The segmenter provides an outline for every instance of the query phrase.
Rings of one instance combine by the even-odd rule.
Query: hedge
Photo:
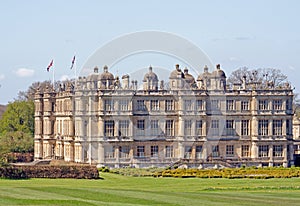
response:
[[[258,179],[279,178],[283,178],[300,177],[300,168],[276,168],[236,168],[214,169],[167,169],[160,172],[156,172],[152,175],[155,177],[170,177],[189,178],[193,177],[202,178],[231,178],[229,179],[238,178],[253,178]]]
[[[16,166],[0,167],[0,178],[18,179],[35,178],[64,178],[87,179],[99,179],[99,173],[96,167],[94,166],[86,165],[88,166],[78,166],[74,165],[70,166],[50,166],[46,165],[48,166]]]

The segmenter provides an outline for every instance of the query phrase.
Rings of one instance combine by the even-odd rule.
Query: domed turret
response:
[[[112,73],[108,72],[108,67],[105,65],[103,69],[103,73],[101,73],[99,81],[100,80],[114,80],[114,77]]]
[[[179,67],[179,64],[174,65],[176,66],[176,69],[175,70],[171,72],[169,79],[171,79],[184,78],[184,75]]]
[[[189,75],[188,70],[186,67],[184,70],[184,78],[187,84],[188,82],[189,85],[193,85],[195,82],[195,81],[194,77],[190,74]]]
[[[87,76],[87,81],[91,81],[89,82],[93,81],[93,82],[98,80],[99,72],[98,74],[98,69],[97,65],[94,69],[94,73],[91,74]]]
[[[174,65],[176,66],[175,70],[170,73],[169,79],[170,81],[169,80],[169,85],[171,89],[179,89],[183,87],[184,85],[184,74],[180,68],[179,69],[179,64]]]
[[[158,90],[158,79],[157,75],[153,72],[152,68],[150,65],[149,70],[144,76],[143,83],[143,89],[146,90],[156,90],[154,91]]]
[[[108,67],[105,65],[103,69],[103,73],[101,73],[100,77],[99,75],[99,80],[101,83],[100,88],[105,89],[103,88],[107,89],[111,89],[109,88],[113,87],[114,83],[114,77],[112,73],[108,72]]]
[[[94,71],[92,74],[88,75],[86,79],[88,88],[91,89],[97,89],[98,87],[98,77],[99,79],[98,67],[96,67],[95,66]]]
[[[220,64],[217,64],[216,66],[216,70],[212,73],[212,77],[213,76],[217,78],[226,78],[225,72],[224,71],[220,69]]]
[[[211,80],[211,89],[216,90],[225,90],[226,88],[226,76],[224,71],[220,69],[220,64],[218,64],[216,65],[216,69],[213,73],[212,71]]]
[[[208,68],[207,65],[205,65],[204,70],[204,72],[203,73],[198,75],[197,81],[201,81],[205,79],[206,78],[207,78],[212,74],[208,72]]]
[[[209,71],[208,73],[208,68],[206,64],[204,67],[204,71],[203,73],[198,75],[197,80],[197,84],[198,88],[204,89],[202,88],[208,88],[210,85],[210,78],[212,74]]]
[[[144,83],[146,81],[150,81],[150,80],[154,81],[158,81],[158,78],[156,74],[152,71],[152,67],[150,65],[149,70],[149,72],[144,75],[144,81],[143,79]]]

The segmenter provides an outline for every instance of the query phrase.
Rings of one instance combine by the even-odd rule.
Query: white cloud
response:
[[[2,80],[6,77],[5,76],[4,74],[0,74],[0,80]]]
[[[246,41],[256,39],[254,37],[250,36],[238,36],[233,39],[241,41]]]
[[[17,76],[22,77],[29,77],[33,76],[35,71],[31,69],[21,68],[18,69],[18,70],[14,72]]]
[[[235,57],[230,57],[229,60],[232,61],[239,61],[239,58]]]
[[[71,78],[67,75],[63,75],[60,77],[60,81],[64,81],[69,79]]]
[[[293,71],[295,71],[295,67],[291,66],[288,67],[288,68]]]

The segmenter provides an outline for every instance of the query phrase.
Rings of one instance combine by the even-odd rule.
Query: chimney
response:
[[[137,80],[134,81],[135,88],[137,91]]]
[[[184,74],[188,74],[188,70],[185,66],[184,73]]]
[[[207,73],[208,71],[208,66],[206,64],[204,67],[204,72]]]
[[[123,75],[122,78],[122,83],[123,89],[128,89],[129,87],[129,81],[130,83],[129,79],[129,75],[127,74],[125,75]]]
[[[106,64],[103,68],[104,72],[108,72],[108,66]]]
[[[242,80],[242,89],[246,89],[246,75],[243,75]]]

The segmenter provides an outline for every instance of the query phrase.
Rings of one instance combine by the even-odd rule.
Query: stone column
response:
[[[115,168],[119,168],[119,146],[115,146],[115,157],[116,161],[115,164]]]
[[[256,142],[252,142],[251,151],[251,158],[253,159],[258,158],[258,147]]]
[[[207,135],[207,118],[206,118],[202,120],[202,136],[206,137]]]
[[[257,136],[258,134],[258,119],[255,117],[253,117],[251,121],[251,133],[253,136]]]
[[[178,127],[178,137],[182,138],[184,135],[184,121],[182,117],[183,116],[179,116]]]
[[[287,154],[288,156],[287,151],[287,147],[289,147],[289,145],[288,144],[284,144],[283,147],[283,167],[288,167],[288,163]]]
[[[101,143],[99,143],[98,150],[98,158],[99,164],[104,164],[105,158],[104,149],[104,145]]]
[[[210,147],[210,143],[209,145],[208,142],[204,142],[202,149],[202,158],[204,161],[205,163],[207,160],[209,150],[208,147]]]
[[[119,120],[115,120],[114,123],[114,135],[115,137],[119,137]]]
[[[194,145],[192,146],[191,157],[189,158],[193,159],[196,159],[196,146]]]
[[[293,143],[291,143],[287,146],[289,146],[289,150],[290,156],[289,154],[290,158],[290,166],[293,165],[294,165],[294,150]]]
[[[184,158],[184,146],[182,142],[178,142],[178,158]]]
[[[274,160],[273,159],[273,146],[271,143],[269,146],[269,167],[273,167]]]
[[[269,128],[268,132],[268,136],[272,136],[273,134],[273,119],[269,119],[268,130]]]
[[[285,132],[287,131],[286,128],[286,119],[283,119],[282,122],[282,135],[285,136],[286,136],[287,133]]]
[[[100,116],[99,121],[99,128],[98,133],[99,131],[99,136],[103,138],[104,134],[104,121]]]

